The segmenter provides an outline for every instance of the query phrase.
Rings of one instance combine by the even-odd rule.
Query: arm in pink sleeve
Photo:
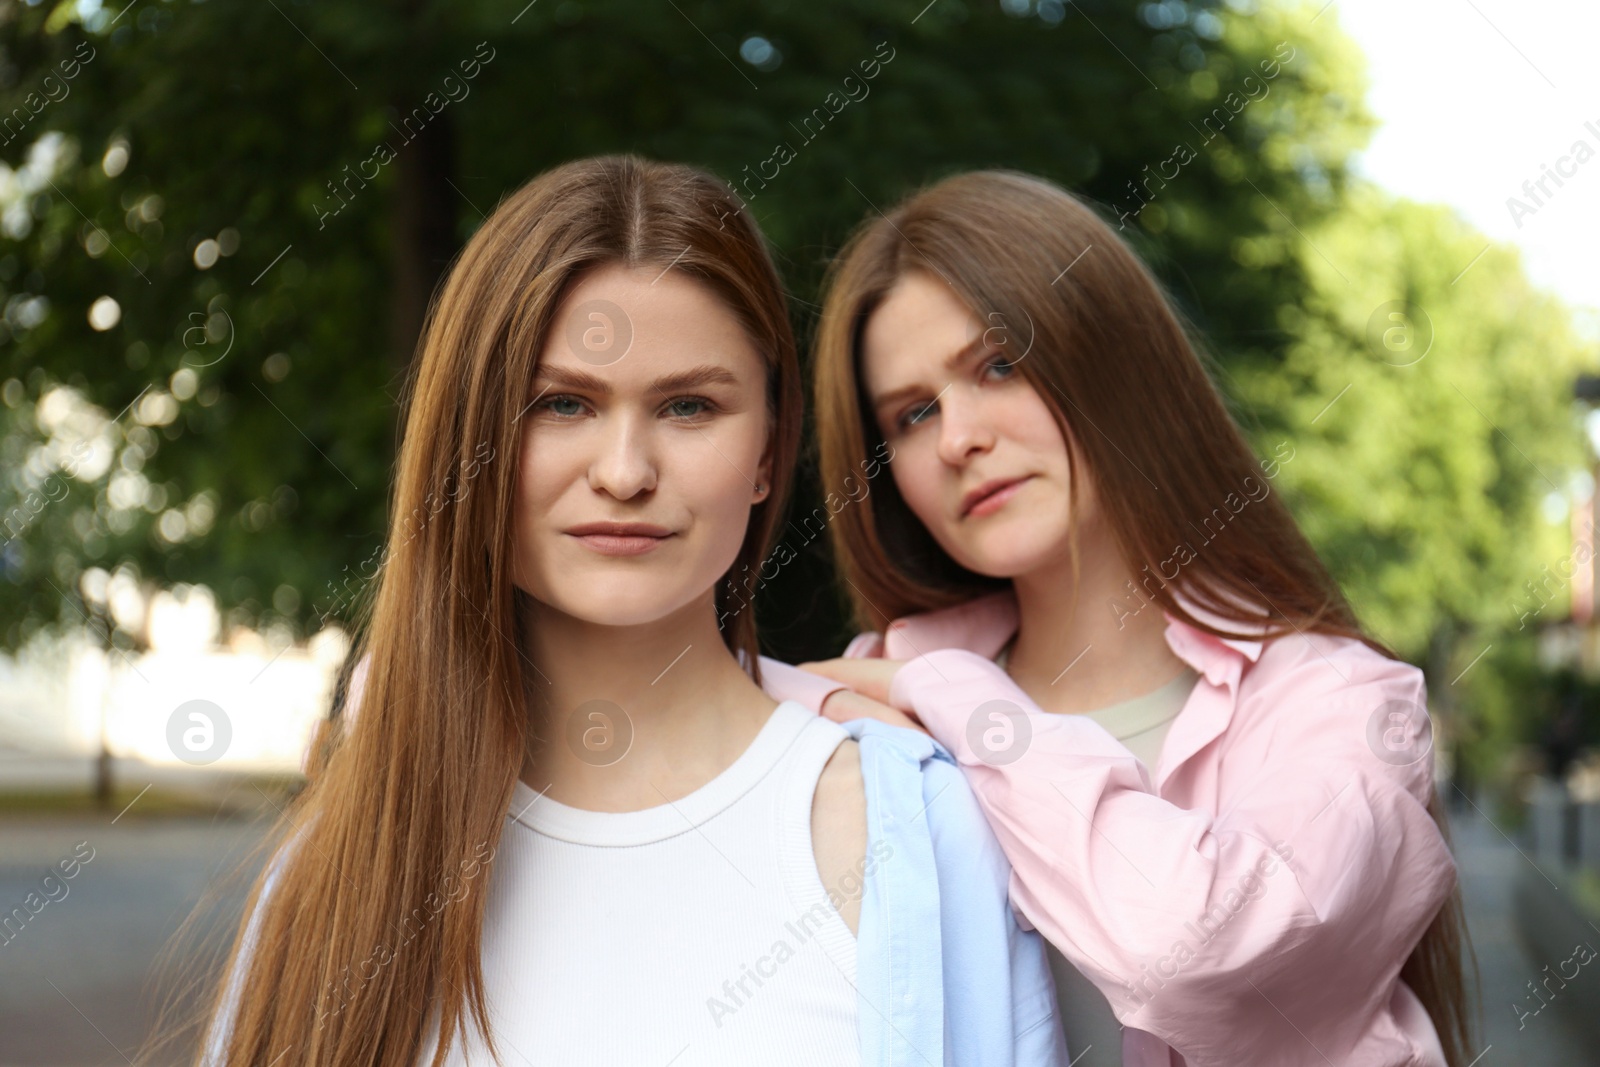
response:
[[[848,687],[842,683],[782,662],[763,655],[759,657],[762,687],[768,695],[779,701],[794,700],[804,705],[814,712],[820,714],[823,703],[831,693]]]
[[[762,685],[767,694],[777,700],[796,700],[820,715],[823,703],[831,693],[850,687],[842,683],[763,655],[759,657]],[[883,641],[881,634],[868,631],[859,634],[848,644],[842,656],[855,658],[882,655]]]
[[[1083,716],[1044,713],[999,666],[965,649],[942,649],[909,661],[894,677],[890,704],[916,713],[932,735],[956,756],[1012,865],[1010,896],[1020,912],[1106,995],[1119,1021],[1167,1041],[1193,1066],[1242,1063],[1342,1064],[1368,1032],[1374,1014],[1387,1009],[1392,979],[1454,885],[1454,860],[1424,805],[1432,788],[1430,759],[1399,767],[1375,757],[1365,738],[1370,713],[1390,699],[1426,704],[1421,672],[1405,664],[1369,665],[1347,685],[1314,684],[1314,672],[1298,670],[1272,690],[1282,702],[1257,726],[1236,722],[1231,729],[1259,731],[1249,744],[1223,772],[1217,814],[1181,808],[1151,792],[1143,766],[1103,728]],[[1020,712],[1011,725],[1022,753],[1007,762],[984,751],[984,731],[1006,724],[981,707],[997,699]]]

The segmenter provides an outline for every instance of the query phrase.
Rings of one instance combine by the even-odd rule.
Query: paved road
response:
[[[0,944],[0,1067],[53,1067],[126,1066],[155,1019],[151,970],[161,948],[199,899],[202,890],[244,859],[267,825],[260,822],[180,818],[141,820],[129,813],[112,825],[109,817],[10,818],[0,823],[0,908],[8,912],[40,888],[40,880],[63,859],[80,861],[74,877],[49,887],[55,897]],[[244,900],[243,891],[222,896],[212,930],[236,924]],[[162,1062],[184,1062],[177,1053]]]
[[[211,881],[240,862],[267,824],[252,820],[138,819],[128,815],[112,826],[106,818],[14,818],[0,823],[0,908],[10,909],[38,887],[39,878],[60,860],[94,852],[69,883],[69,895],[44,907],[9,943],[0,944],[0,1067],[98,1067],[124,1064],[152,1024],[147,977],[159,950]],[[1525,983],[1541,973],[1511,924],[1511,886],[1525,861],[1505,838],[1479,817],[1458,821],[1455,831],[1469,921],[1481,971],[1485,1052],[1476,1067],[1600,1067],[1600,1049],[1587,1049],[1554,1004],[1519,1030],[1511,1003],[1526,1000]],[[224,896],[216,923],[236,922],[243,897],[238,891]]]

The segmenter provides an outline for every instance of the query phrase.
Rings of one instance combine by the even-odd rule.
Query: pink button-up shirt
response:
[[[1351,639],[1314,635],[1225,641],[1167,615],[1166,639],[1173,652],[1201,675],[1150,769],[1086,715],[1044,713],[992,660],[1018,626],[1015,596],[1007,590],[962,605],[895,620],[884,635],[861,633],[844,654],[910,660],[894,675],[889,703],[916,716],[961,765],[1011,864],[1010,894],[1014,908],[1102,991],[1122,1025],[1124,1067],[1443,1067],[1445,1060],[1431,1019],[1397,973],[1456,883],[1455,863],[1426,806],[1434,786],[1424,675]],[[769,695],[817,708],[841,684],[762,656],[763,683]],[[1185,599],[1193,616],[1234,633],[1263,631],[1218,619]]]

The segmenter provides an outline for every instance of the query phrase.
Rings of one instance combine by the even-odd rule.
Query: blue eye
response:
[[[549,398],[540,406],[562,417],[570,417],[577,414],[577,412],[559,412],[555,410],[557,404],[566,404],[581,407],[581,402],[574,397],[560,395]]]
[[[897,425],[903,429],[920,423],[922,416],[937,411],[937,401],[924,405],[912,408],[897,420]]]
[[[984,364],[984,370],[997,369],[1001,371],[1000,378],[1006,378],[1012,376],[1015,372],[1016,363],[1007,359],[1002,355],[997,355]]]
[[[680,405],[688,405],[697,406],[701,409],[691,413],[678,412],[682,418],[692,418],[702,413],[710,406],[710,402],[704,398],[696,397],[685,397],[670,401],[668,408],[676,408]]]

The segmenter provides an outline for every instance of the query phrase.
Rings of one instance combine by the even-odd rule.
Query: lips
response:
[[[634,522],[597,521],[574,526],[564,532],[577,536],[596,535],[660,537],[671,536],[671,531],[664,527],[648,523]]]
[[[1014,492],[1014,487],[1020,485],[1033,476],[1029,475],[1020,477],[993,479],[968,492],[963,498],[960,509],[961,516],[966,517],[977,510],[980,515],[993,509],[984,505],[991,504],[996,508]]]
[[[673,535],[672,531],[660,526],[646,523],[592,522],[569,528],[566,533],[577,538],[582,544],[602,555],[611,556],[631,556],[651,551]]]

